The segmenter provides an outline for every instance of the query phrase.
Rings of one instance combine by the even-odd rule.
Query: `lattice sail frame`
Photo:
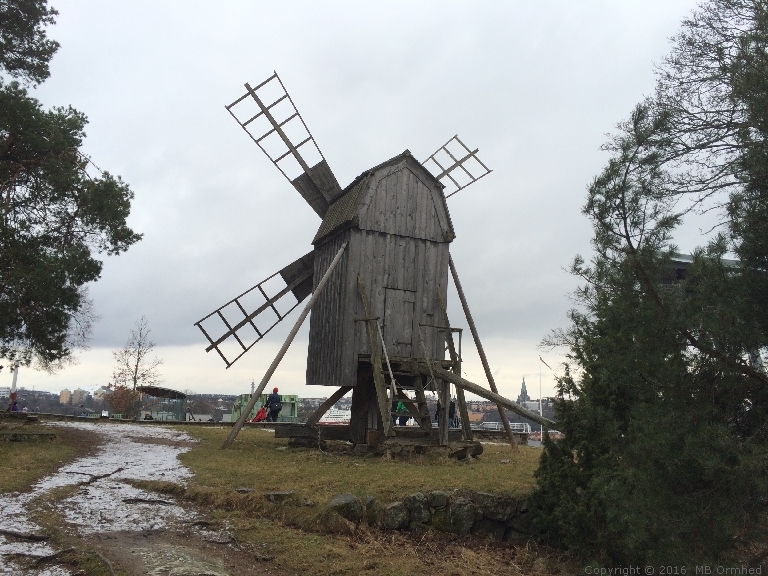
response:
[[[450,197],[492,172],[477,156],[479,149],[471,151],[461,140],[455,135],[421,164],[435,175],[436,179],[445,184],[442,179],[447,179],[457,188],[446,194],[446,198]],[[463,184],[456,180],[451,173],[459,167],[469,181]],[[476,165],[473,169],[481,175],[476,176],[469,170],[467,164],[471,159]],[[452,164],[446,163],[447,167],[442,164],[437,157],[442,154],[447,157]],[[436,175],[433,171],[430,162],[439,168]],[[449,147],[454,148],[453,153]],[[458,151],[458,156],[454,153]]]
[[[314,252],[310,252],[236,297],[195,323],[209,342],[206,352],[215,350],[224,361],[228,368],[248,351],[299,305],[312,291]],[[217,330],[212,337],[213,327]],[[277,308],[281,302],[282,311]],[[266,326],[259,321],[266,320]],[[293,303],[289,294],[293,295]],[[208,330],[203,324],[208,324]]]
[[[242,128],[278,169],[322,218],[330,204],[341,195],[342,191],[320,149],[278,75],[275,71],[270,77],[255,87],[245,84],[246,93],[225,107]],[[255,114],[244,117],[237,113],[254,102],[258,110]],[[255,132],[252,128],[258,128],[258,124],[253,124],[260,119],[265,119],[268,124]],[[300,173],[294,165],[291,175],[287,172],[292,161],[297,162]],[[271,94],[274,99],[268,104],[262,100]],[[271,147],[264,144],[268,142],[273,143]]]

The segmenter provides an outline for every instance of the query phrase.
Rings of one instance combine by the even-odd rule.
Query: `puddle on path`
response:
[[[192,473],[178,462],[177,456],[189,449],[177,443],[195,442],[193,438],[181,432],[156,426],[121,424],[94,424],[74,422],[54,424],[92,431],[104,440],[94,455],[76,460],[34,485],[32,491],[25,493],[0,494],[0,527],[6,531],[38,534],[42,530],[28,518],[27,509],[35,499],[55,488],[82,484],[75,494],[55,504],[55,508],[65,522],[74,528],[79,535],[120,531],[143,532],[163,529],[183,521],[189,523],[199,519],[198,514],[184,509],[176,504],[172,498],[139,490],[125,483],[125,479],[148,480],[161,480],[183,484]],[[57,551],[44,542],[30,542],[0,535],[0,574],[13,574],[17,576],[68,576],[72,572],[56,567],[24,570],[13,562],[13,555],[20,554],[33,558],[52,555]]]

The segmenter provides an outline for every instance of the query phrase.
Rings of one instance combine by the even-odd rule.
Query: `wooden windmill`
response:
[[[322,219],[313,241],[314,249],[195,323],[209,341],[206,351],[215,350],[229,367],[311,294],[310,300],[224,446],[232,442],[311,308],[306,384],[338,387],[318,410],[298,434],[313,435],[314,427],[327,409],[352,389],[352,419],[347,438],[357,444],[381,440],[395,434],[390,409],[393,400],[403,401],[420,426],[421,435],[445,444],[448,438],[448,410],[434,433],[426,406],[425,387],[437,390],[442,406],[448,406],[448,382],[456,383],[465,439],[472,439],[462,391],[466,388],[495,396],[496,390],[449,255],[449,244],[456,238],[445,199],[491,172],[456,135],[421,164],[407,151],[363,172],[343,189],[337,181],[276,72],[255,88],[245,83],[246,93],[225,108]],[[445,308],[450,267],[492,388],[492,393],[460,378],[460,342],[455,341]],[[517,405],[500,397],[502,419],[512,440],[502,406]]]

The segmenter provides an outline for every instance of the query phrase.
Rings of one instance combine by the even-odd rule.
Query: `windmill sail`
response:
[[[446,198],[450,197],[488,174],[492,171],[477,157],[478,149],[471,151],[456,135],[421,164],[426,168],[442,183],[446,186],[445,193]]]
[[[209,341],[206,352],[215,350],[229,367],[259,341],[312,292],[314,257],[314,251],[305,255],[223,305],[195,323]]]
[[[324,217],[328,207],[342,192],[336,179],[276,72],[272,76],[255,87],[245,84],[246,93],[226,107],[228,111],[314,210],[319,216]]]

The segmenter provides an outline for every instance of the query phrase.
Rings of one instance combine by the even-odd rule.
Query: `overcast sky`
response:
[[[577,252],[589,256],[590,223],[580,214],[586,187],[608,159],[599,149],[606,136],[654,86],[653,64],[665,55],[682,18],[695,7],[693,0],[489,2],[244,2],[136,1],[120,3],[58,0],[59,21],[48,33],[62,44],[51,65],[51,78],[34,92],[45,106],[72,105],[89,117],[85,150],[100,168],[121,176],[136,193],[129,224],[145,238],[123,255],[106,259],[101,279],[90,288],[98,315],[90,351],[80,354],[80,363],[53,376],[22,369],[18,385],[54,391],[107,384],[113,367],[110,351],[124,345],[134,322],[144,314],[149,321],[167,387],[198,392],[241,393],[259,381],[297,316],[297,311],[228,371],[217,355],[204,353],[205,340],[193,325],[201,317],[308,251],[320,220],[223,108],[242,94],[245,81],[255,86],[277,70],[342,187],[364,170],[408,149],[422,161],[456,133],[494,172],[448,201],[457,237],[451,251],[502,394],[516,399],[524,376],[532,396],[538,398],[540,355],[556,370],[563,352],[536,348],[548,331],[567,325],[568,295],[578,283],[564,271]],[[283,392],[311,396],[328,396],[328,389],[304,386],[307,333],[305,326],[273,379]],[[468,379],[486,384],[467,330],[463,344]],[[451,285],[449,311],[453,325],[467,327]],[[541,381],[545,396],[552,393],[553,377],[545,367]]]

